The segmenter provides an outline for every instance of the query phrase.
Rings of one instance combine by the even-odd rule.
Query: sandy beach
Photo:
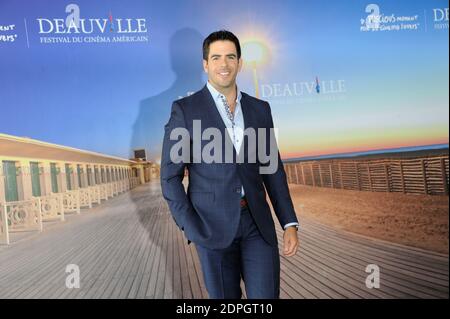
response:
[[[399,193],[390,193],[358,191],[324,188],[290,184],[290,190],[297,214],[301,223],[302,217],[314,219],[326,225],[363,235],[392,242],[421,248],[448,254],[449,244],[449,196],[415,195]]]

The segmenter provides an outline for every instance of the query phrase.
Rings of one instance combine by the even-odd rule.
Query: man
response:
[[[256,143],[243,133],[244,129],[254,129],[259,138],[266,137],[273,125],[269,104],[239,91],[236,84],[236,77],[242,66],[240,42],[235,35],[227,31],[218,31],[209,35],[203,42],[203,67],[208,76],[208,82],[203,89],[190,96],[173,102],[170,120],[165,127],[161,166],[161,181],[163,196],[167,201],[175,222],[184,232],[187,239],[195,243],[202,267],[206,287],[211,298],[241,298],[240,280],[243,279],[248,298],[279,298],[280,264],[276,232],[270,209],[266,199],[266,189],[271,200],[274,211],[284,230],[284,256],[294,256],[298,247],[297,227],[298,223],[290,195],[283,166],[277,149],[275,149],[276,170],[268,174],[261,174],[261,168],[268,166],[260,159],[252,162],[248,153],[255,153],[257,148],[269,145],[251,145]],[[219,129],[222,134],[219,149],[214,149],[219,155],[221,161],[207,161],[202,158],[210,140],[199,139],[198,122],[204,134],[209,127]],[[177,137],[183,130],[189,133],[187,144],[188,154],[179,154]],[[232,141],[233,161],[229,162],[220,156],[227,151],[226,143]],[[182,183],[187,168],[189,180],[187,194]]]

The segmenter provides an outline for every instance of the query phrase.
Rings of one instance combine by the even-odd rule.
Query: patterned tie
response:
[[[235,142],[235,126],[234,115],[231,111],[230,107],[226,99],[223,95],[220,95],[220,97],[222,101],[226,111],[227,116],[231,122],[232,123],[233,137],[233,145]]]
[[[234,115],[231,111],[230,107],[226,99],[223,95],[220,95],[220,97],[225,107],[226,112],[227,116],[230,120],[232,123],[233,129],[235,125],[234,120]]]

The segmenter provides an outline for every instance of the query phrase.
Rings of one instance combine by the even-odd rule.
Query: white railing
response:
[[[107,200],[108,198],[108,189],[106,184],[100,184],[102,185],[98,185],[100,194],[100,199],[103,200]]]
[[[0,243],[5,244],[10,244],[10,232],[31,231],[35,230],[42,231],[43,227],[43,221],[58,220],[64,221],[66,213],[81,213],[81,207],[87,207],[92,208],[92,204],[96,203],[100,204],[102,200],[107,200],[112,197],[129,190],[139,185],[139,177],[131,177],[124,180],[92,186],[69,191],[62,193],[52,193],[48,195],[40,197],[34,197],[29,200],[1,203],[0,201]]]
[[[79,194],[79,201],[80,207],[87,207],[92,208],[92,198],[93,190],[88,188],[81,188],[78,190]]]
[[[91,194],[91,204],[94,203],[100,204],[101,202],[101,185],[96,185],[98,186],[92,186],[88,188],[90,190]]]
[[[112,182],[112,188],[114,197],[115,196],[117,196],[119,192],[118,191],[118,186],[117,182]]]
[[[139,178],[137,177],[133,177],[131,178],[130,179],[130,187],[133,188],[139,185]]]
[[[61,193],[62,198],[63,202],[64,212],[67,213],[75,213],[80,214],[80,199],[79,192],[78,190],[74,190],[72,191],[68,191],[64,193]]]
[[[107,192],[108,196],[109,197],[113,198],[114,196],[113,190],[112,183],[108,183],[107,185],[106,183],[107,188]]]
[[[32,231],[37,230],[42,232],[42,225],[41,204],[39,198],[35,198],[33,199],[24,201],[8,202],[0,205],[1,211],[1,236],[2,242],[9,244],[9,232]]]
[[[0,243],[5,244],[9,244],[9,234],[7,218],[6,211],[6,206],[0,203]]]
[[[62,197],[58,194],[53,194],[49,195],[40,197],[42,221],[60,220],[64,222],[64,210],[62,201]]]

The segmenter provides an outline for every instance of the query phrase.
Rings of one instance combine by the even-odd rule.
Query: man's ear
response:
[[[243,64],[242,56],[240,59],[239,57],[238,64],[238,72],[240,72]]]
[[[207,60],[203,59],[203,64],[204,72],[207,73],[208,73],[208,64]]]

